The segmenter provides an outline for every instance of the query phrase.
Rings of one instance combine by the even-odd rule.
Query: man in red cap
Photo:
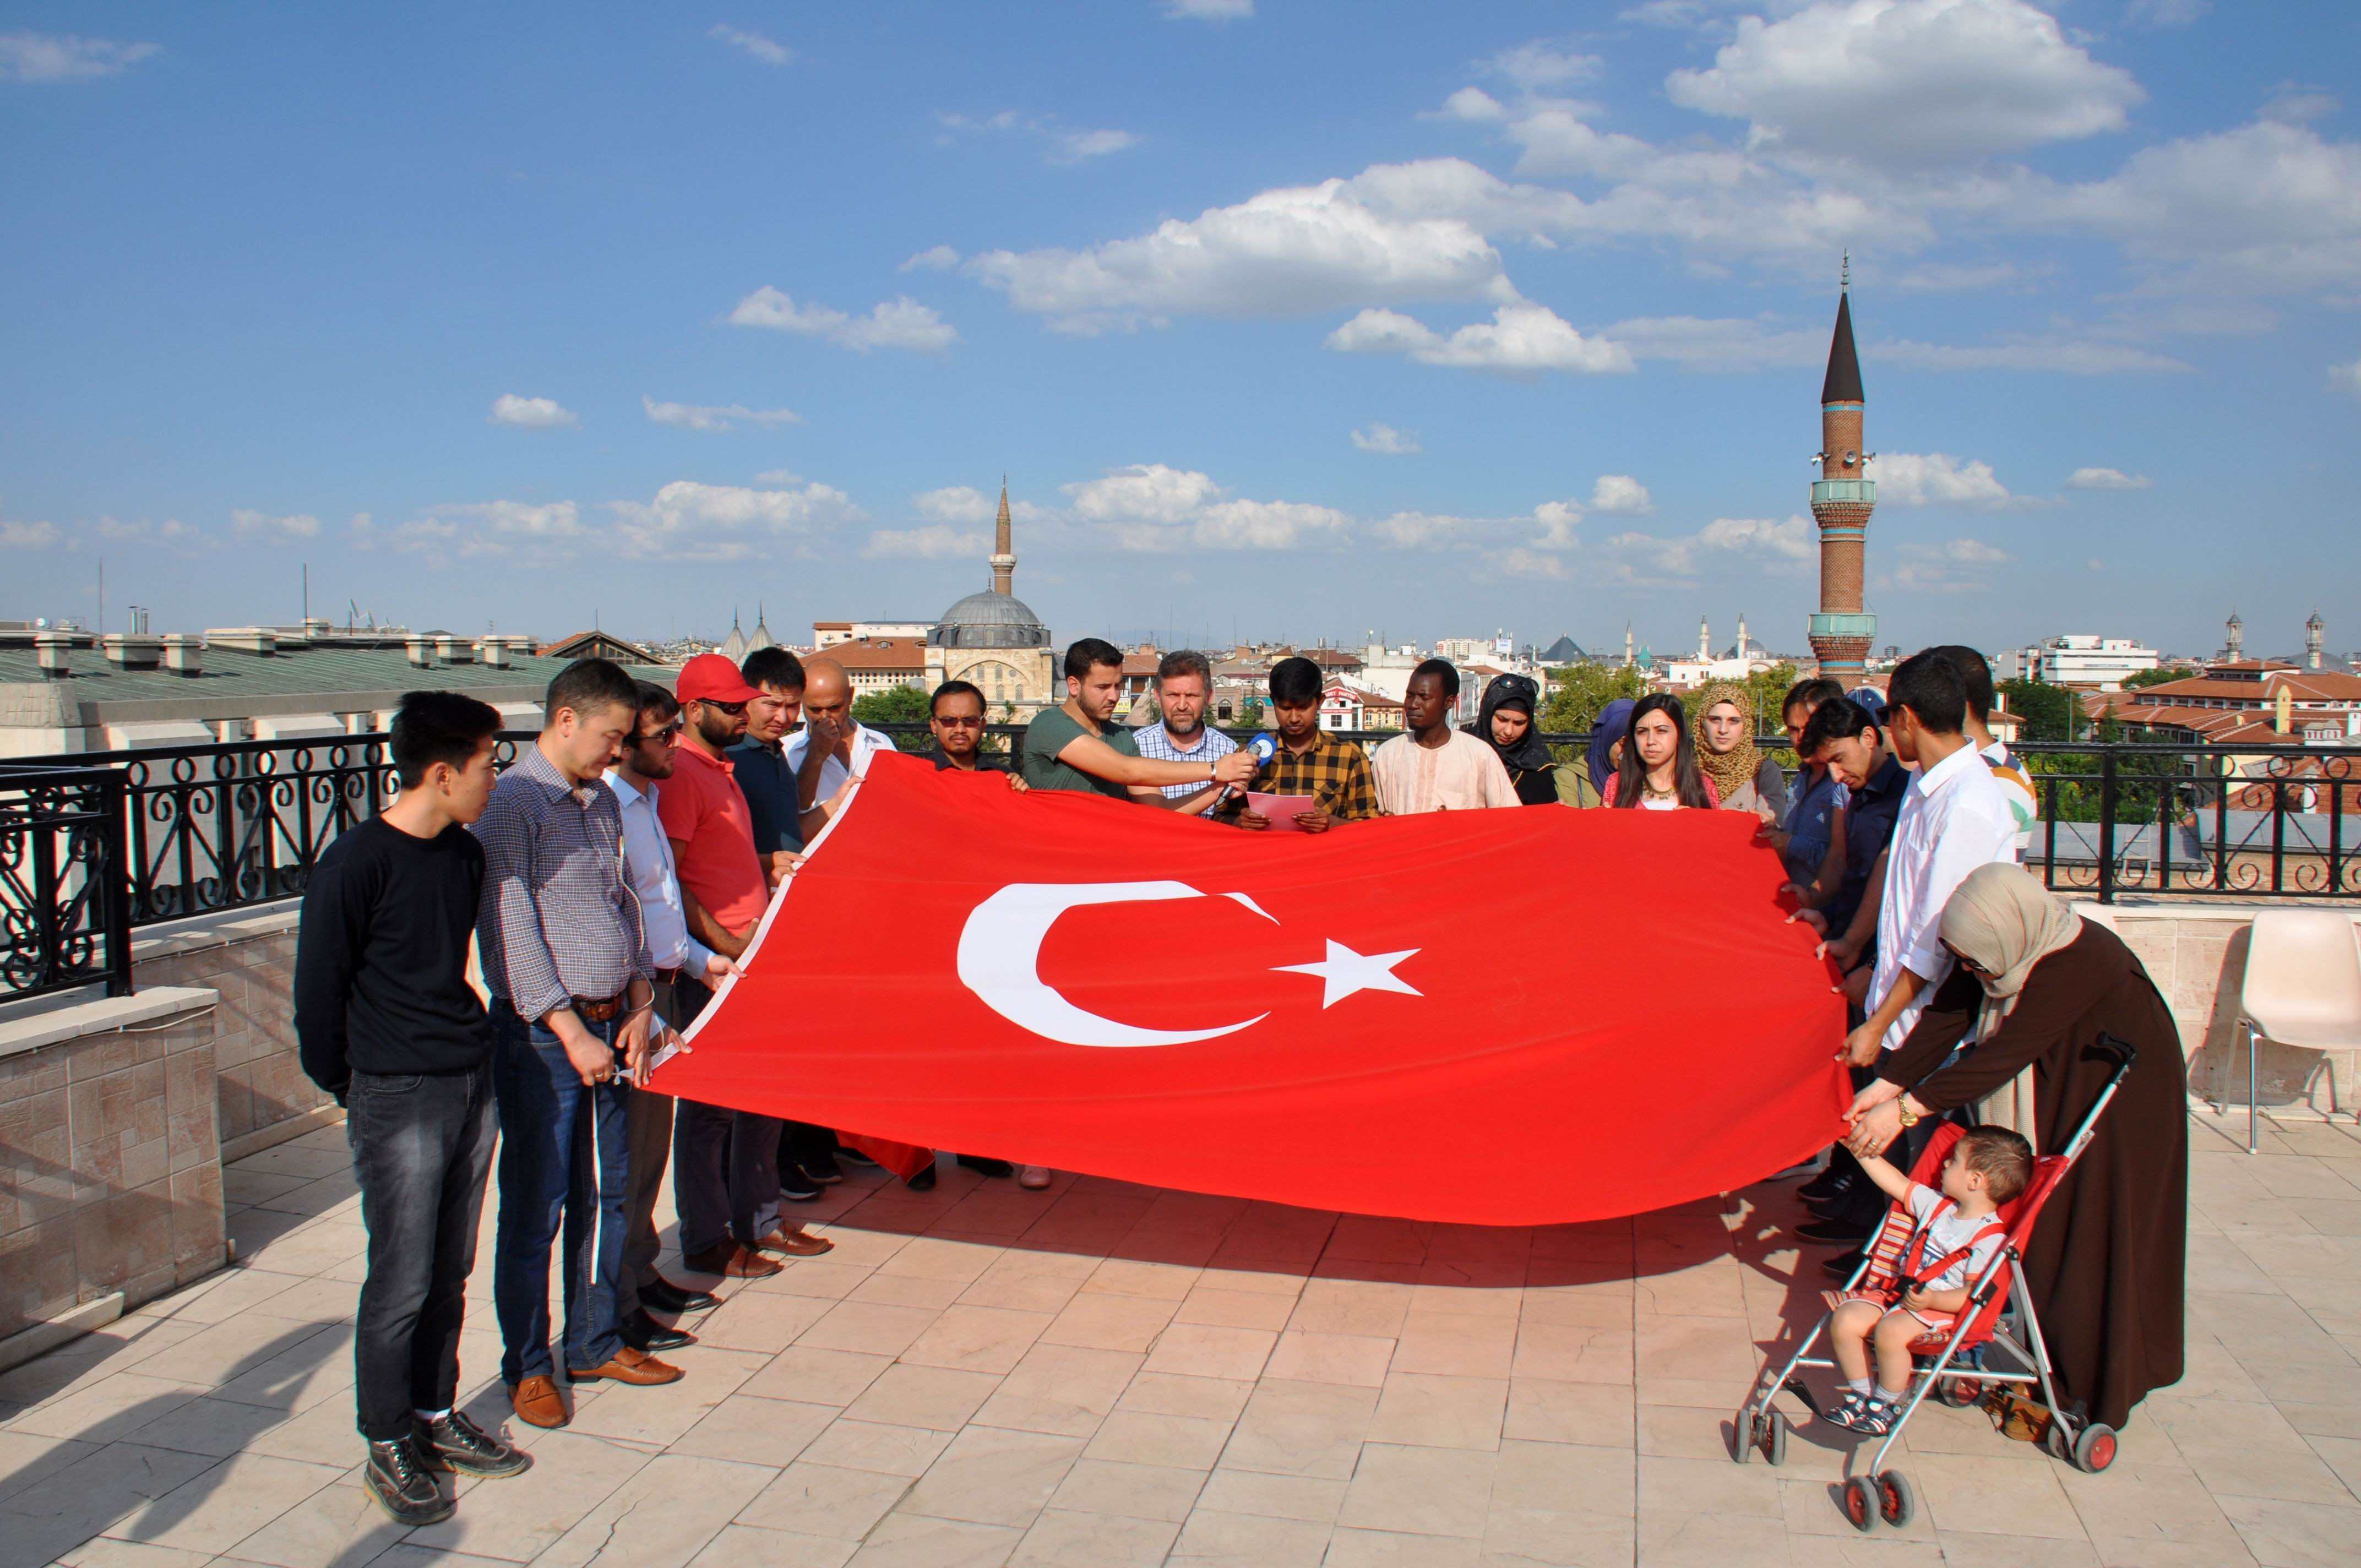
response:
[[[760,696],[728,658],[706,652],[685,663],[675,686],[684,722],[674,774],[658,800],[658,814],[674,850],[687,924],[703,943],[733,960],[743,955],[769,902],[770,885],[755,845],[752,817],[724,751],[747,732],[747,704]],[[758,1232],[755,1216],[776,1204],[777,1120],[683,1100],[676,1110],[674,1142],[675,1201],[683,1266],[695,1272],[756,1278],[778,1270],[757,1248],[807,1257],[829,1251],[833,1245],[782,1220],[775,1231]],[[710,997],[701,982],[685,976],[676,985],[685,1025]]]

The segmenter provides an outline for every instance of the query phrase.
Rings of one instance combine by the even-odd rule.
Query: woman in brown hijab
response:
[[[1708,685],[1700,695],[1697,729],[1697,759],[1699,769],[1713,784],[1722,809],[1751,811],[1774,824],[1787,813],[1788,798],[1784,773],[1776,762],[1764,756],[1754,743],[1752,702],[1745,687],[1730,681]]]
[[[2114,1072],[2114,1061],[2094,1048],[2103,1032],[2133,1045],[2138,1057],[2084,1151],[2048,1201],[2025,1250],[2026,1275],[2063,1396],[2085,1405],[2088,1417],[2120,1430],[2140,1398],[2182,1376],[2188,1157],[2184,1058],[2174,1019],[2139,961],[2109,928],[2083,921],[2019,866],[1993,863],[1970,873],[1945,907],[1938,936],[1956,965],[1911,1033],[1855,1102],[1850,1146],[1858,1154],[1882,1151],[1901,1129],[1903,1114],[1935,1115],[1983,1102],[1987,1116],[2021,1102],[2030,1120],[2014,1123],[2043,1154],[2059,1153]],[[1974,1040],[1953,1066],[1942,1065],[1957,1045]]]

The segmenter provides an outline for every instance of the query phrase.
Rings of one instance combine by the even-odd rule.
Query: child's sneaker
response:
[[[1824,1418],[1832,1424],[1850,1430],[1860,1430],[1858,1423],[1867,1413],[1875,1401],[1869,1396],[1848,1390],[1836,1406],[1827,1412]]]
[[[1862,1408],[1847,1424],[1854,1431],[1867,1436],[1881,1437],[1890,1432],[1899,1418],[1901,1403],[1872,1396],[1862,1400]]]

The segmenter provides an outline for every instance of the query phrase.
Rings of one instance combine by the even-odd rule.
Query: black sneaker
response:
[[[797,1166],[782,1164],[778,1173],[780,1197],[787,1201],[805,1202],[817,1201],[821,1195],[821,1190],[818,1184],[808,1179]]]
[[[434,1524],[448,1518],[455,1512],[455,1501],[443,1494],[412,1438],[380,1442],[369,1441],[363,1477],[366,1488],[397,1524],[412,1528]]]
[[[464,1413],[455,1410],[445,1417],[417,1423],[417,1442],[427,1467],[486,1477],[504,1477],[518,1475],[532,1467],[532,1455],[500,1439],[485,1432]]]
[[[1813,1244],[1828,1245],[1832,1244],[1853,1245],[1865,1241],[1875,1227],[1873,1223],[1858,1223],[1840,1216],[1797,1226],[1793,1233],[1797,1239]]]
[[[824,1186],[839,1183],[843,1179],[843,1173],[833,1155],[823,1151],[810,1156],[800,1157],[797,1162],[803,1175],[811,1181]]]
[[[1797,1193],[1806,1201],[1818,1204],[1828,1204],[1851,1192],[1860,1178],[1857,1170],[1833,1167],[1802,1185]]]
[[[1838,1280],[1849,1278],[1861,1266],[1865,1256],[1865,1248],[1857,1246],[1850,1250],[1824,1260],[1823,1267],[1828,1276]]]
[[[989,1178],[1006,1178],[1014,1175],[1014,1167],[1007,1161],[991,1157],[960,1155],[956,1157],[958,1165]]]

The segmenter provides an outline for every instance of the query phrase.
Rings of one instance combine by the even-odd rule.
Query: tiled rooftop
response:
[[[1068,1177],[1043,1194],[951,1169],[924,1196],[860,1172],[805,1213],[837,1239],[836,1252],[728,1293],[668,1388],[587,1388],[567,1431],[512,1428],[538,1460],[522,1479],[464,1483],[456,1519],[404,1536],[357,1483],[349,1340],[364,1241],[340,1128],[319,1131],[239,1162],[226,1177],[242,1264],[0,1377],[0,1565],[432,1565],[1153,1564],[2021,1564],[2043,1567],[2354,1563],[2361,1547],[2361,1133],[2310,1118],[2273,1125],[2259,1158],[2243,1153],[2244,1118],[2193,1117],[2188,1376],[2136,1411],[2114,1469],[2085,1476],[1993,1431],[1982,1414],[1923,1406],[1896,1460],[1918,1486],[1918,1520],[1864,1538],[1842,1522],[1831,1492],[1850,1445],[1804,1423],[1783,1469],[1730,1462],[1724,1432],[1767,1344],[1817,1310],[1819,1256],[1783,1239],[1796,1201],[1785,1185],[1609,1223],[1500,1231],[1358,1219]],[[489,1423],[505,1418],[489,1300],[489,1206],[462,1354],[469,1407]],[[1454,1179],[1447,1146],[1433,1152],[1433,1179]]]

